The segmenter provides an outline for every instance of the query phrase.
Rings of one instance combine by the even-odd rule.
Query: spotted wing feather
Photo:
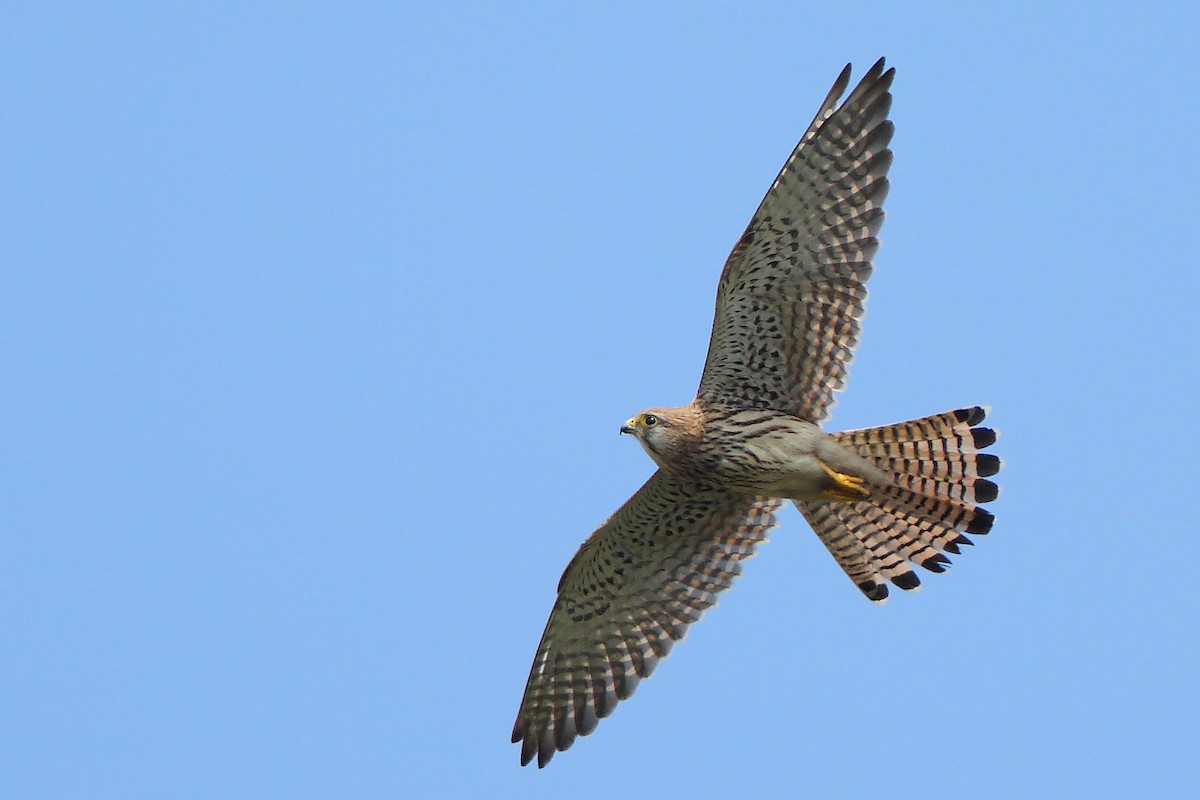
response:
[[[673,646],[740,572],[740,562],[750,556],[775,522],[774,514],[782,502],[711,487],[660,470],[582,545],[562,576],[556,601],[537,651],[511,738],[522,744],[521,763],[525,765],[535,757],[543,767],[557,751],[569,748],[577,736],[589,734],[600,719],[610,714],[618,701],[630,697],[641,678],[648,677]]]
[[[817,115],[773,183],[727,261],[719,283],[712,336],[697,399],[710,404],[772,408],[815,422],[822,421],[833,404],[833,393],[842,388],[858,337],[873,256],[877,249],[892,155],[889,145],[894,127],[888,119],[894,70],[884,71],[881,58],[840,106],[836,105],[849,80],[849,65],[838,78]]]

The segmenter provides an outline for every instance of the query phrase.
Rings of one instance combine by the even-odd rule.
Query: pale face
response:
[[[647,453],[660,466],[664,466],[677,438],[673,430],[675,422],[668,409],[651,409],[640,413],[629,419],[621,428],[621,433],[634,435]]]

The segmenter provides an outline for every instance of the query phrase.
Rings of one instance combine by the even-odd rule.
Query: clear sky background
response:
[[[1196,498],[1200,176],[1200,70],[1193,3],[994,4],[982,12],[940,2],[883,6],[790,3],[563,8],[558,2],[495,6],[131,4],[118,11],[43,3],[9,3],[0,30],[0,288],[3,574],[0,580],[0,796],[16,798],[507,797],[1194,797],[1200,776]],[[856,78],[881,54],[896,68],[893,185],[861,348],[832,425],[853,428],[990,402],[1006,465],[996,527],[945,574],[879,608],[863,600],[792,508],[736,586],[615,715],[544,770],[521,769],[508,733],[560,572],[583,539],[653,471],[650,460],[617,426],[643,406],[688,402],[699,378],[721,262],[839,70],[852,60]]]

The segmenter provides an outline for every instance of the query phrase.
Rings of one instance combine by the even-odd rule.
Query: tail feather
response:
[[[932,572],[942,572],[950,562],[944,552],[958,554],[960,546],[973,544],[964,534],[987,534],[995,517],[980,505],[996,499],[1000,489],[988,478],[997,473],[1003,463],[995,455],[979,452],[997,439],[993,429],[978,427],[988,413],[984,407],[972,407],[887,426],[839,433],[833,436],[889,475],[890,484],[874,487],[871,499],[851,502],[800,502],[798,507],[846,573],[869,599],[881,603],[888,595],[887,582],[910,591],[921,584],[911,565],[917,564]]]
[[[952,481],[941,478],[921,477],[905,474],[893,474],[893,487],[911,495],[934,500],[948,500],[965,505],[971,505],[990,502],[999,496],[999,488],[996,483],[985,478],[976,478],[964,476]]]
[[[995,517],[989,511],[969,501],[965,502],[947,498],[933,497],[923,493],[918,493],[897,485],[892,485],[880,489],[881,496],[876,501],[879,506],[894,511],[901,511],[953,530],[961,530],[967,533],[987,534],[991,529]]]
[[[993,455],[978,464],[972,456],[995,442],[997,433],[991,428],[976,427],[986,416],[988,408],[978,406],[943,413],[924,418],[881,427],[840,432],[833,435],[836,440],[853,448],[863,456],[881,464],[891,466],[894,472],[921,476],[958,474],[984,478],[998,471],[1001,462]]]

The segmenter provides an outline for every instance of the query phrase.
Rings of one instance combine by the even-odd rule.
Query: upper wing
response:
[[[817,115],[777,177],[727,261],[719,282],[713,331],[698,394],[700,402],[776,409],[818,423],[832,406],[833,392],[842,388],[858,337],[872,258],[877,248],[892,155],[888,146],[894,130],[889,114],[894,68],[885,72],[880,58],[839,108],[836,103],[849,82],[850,65],[842,71]]]
[[[648,677],[662,658],[740,572],[739,560],[749,558],[775,522],[774,513],[783,502],[715,488],[660,470],[587,539],[562,575],[554,607],[537,650],[511,739],[522,743],[521,764],[526,764],[537,754],[539,767],[546,765],[556,751],[569,748],[577,735],[585,735],[622,700],[630,696],[641,678]]]

